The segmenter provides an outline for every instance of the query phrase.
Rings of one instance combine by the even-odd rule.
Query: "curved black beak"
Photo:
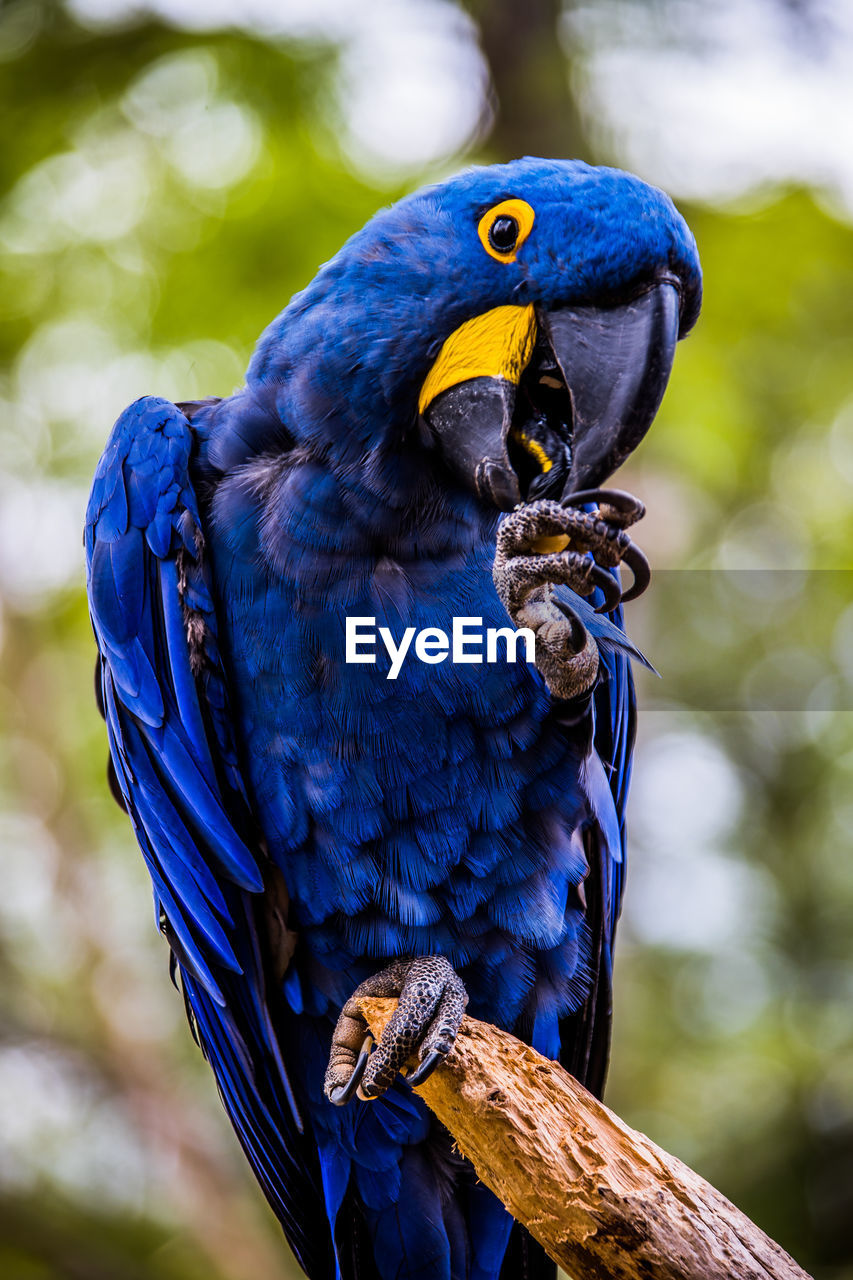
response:
[[[522,499],[518,478],[510,465],[506,442],[511,427],[516,397],[516,385],[502,378],[475,377],[443,391],[424,413],[426,420],[437,439],[443,454],[454,470],[482,497],[504,511],[511,511]]]
[[[552,311],[536,308],[538,335],[525,369],[519,371],[518,382],[495,376],[472,377],[442,391],[422,410],[447,462],[481,497],[503,510],[510,510],[520,501],[598,487],[634,449],[651,425],[668,382],[679,332],[679,292],[676,280],[664,278],[628,302],[614,307],[567,307]]]
[[[549,340],[572,400],[573,416],[570,471],[565,492],[598,486],[628,457],[649,429],[660,405],[671,371],[679,330],[679,293],[675,283],[666,279],[628,303],[614,308],[580,307],[540,313],[539,320]]]

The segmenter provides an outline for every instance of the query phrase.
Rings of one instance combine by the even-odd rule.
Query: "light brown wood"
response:
[[[808,1273],[721,1194],[686,1165],[625,1124],[561,1068],[505,1032],[466,1016],[450,1056],[416,1091],[447,1128],[480,1177],[573,1280],[802,1280]],[[396,1000],[365,999],[359,1003],[375,1037],[379,1037],[396,1005]]]

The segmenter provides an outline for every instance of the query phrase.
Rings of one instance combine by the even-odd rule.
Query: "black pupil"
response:
[[[492,248],[499,252],[508,252],[515,247],[519,231],[518,221],[514,217],[507,215],[501,215],[495,219],[489,230],[488,238]]]

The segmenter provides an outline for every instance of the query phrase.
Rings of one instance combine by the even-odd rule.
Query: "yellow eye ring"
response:
[[[515,262],[517,251],[532,231],[535,215],[533,208],[523,200],[513,198],[504,201],[486,212],[480,220],[478,226],[478,234],[485,251],[498,262]]]

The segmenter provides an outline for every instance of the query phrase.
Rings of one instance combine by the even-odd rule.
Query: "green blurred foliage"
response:
[[[203,1258],[188,1240],[176,1238],[172,1231],[157,1224],[99,1213],[96,1206],[70,1205],[47,1194],[37,1201],[11,1198],[0,1203],[0,1269],[3,1275],[17,1280],[53,1280],[54,1276],[69,1280],[145,1280],[153,1274],[165,1280],[221,1280],[222,1272],[213,1268],[209,1258]]]
[[[21,0],[0,9],[0,86],[4,140],[0,155],[0,399],[0,726],[0,1270],[8,1277],[280,1277],[295,1274],[220,1109],[212,1081],[189,1037],[151,916],[149,887],[128,826],[104,788],[106,742],[90,690],[94,652],[83,597],[79,532],[88,481],[114,416],[138,394],[226,395],[239,383],[256,335],[352,230],[403,188],[398,179],[361,176],[340,143],[335,49],[226,31],[186,31],[147,19],[87,30],[55,3]],[[619,479],[650,507],[640,540],[662,571],[628,621],[664,679],[638,676],[644,719],[636,772],[631,875],[617,967],[617,1019],[609,1103],[719,1186],[821,1278],[853,1277],[853,929],[852,791],[853,617],[850,600],[853,534],[853,232],[849,219],[807,190],[757,192],[739,207],[684,209],[698,238],[706,275],[706,306],[696,333],[683,345],[658,424]],[[544,1],[531,8],[529,37],[513,61],[506,5],[474,5],[500,105],[478,159],[558,147],[553,124],[563,94],[567,149],[583,148],[583,105],[553,73],[556,6]],[[519,94],[529,143],[517,141]]]
[[[853,1275],[853,1036],[851,1032],[853,875],[850,835],[853,728],[852,419],[853,231],[808,193],[766,194],[745,211],[687,210],[702,252],[706,283],[705,309],[697,331],[680,350],[670,391],[650,438],[621,475],[649,502],[656,562],[666,566],[636,611],[633,630],[664,676],[660,684],[641,674],[642,725],[636,781],[642,786],[645,761],[666,772],[636,816],[633,869],[621,949],[610,1103],[707,1176],[817,1275]],[[653,914],[677,911],[683,919],[660,928]]]

